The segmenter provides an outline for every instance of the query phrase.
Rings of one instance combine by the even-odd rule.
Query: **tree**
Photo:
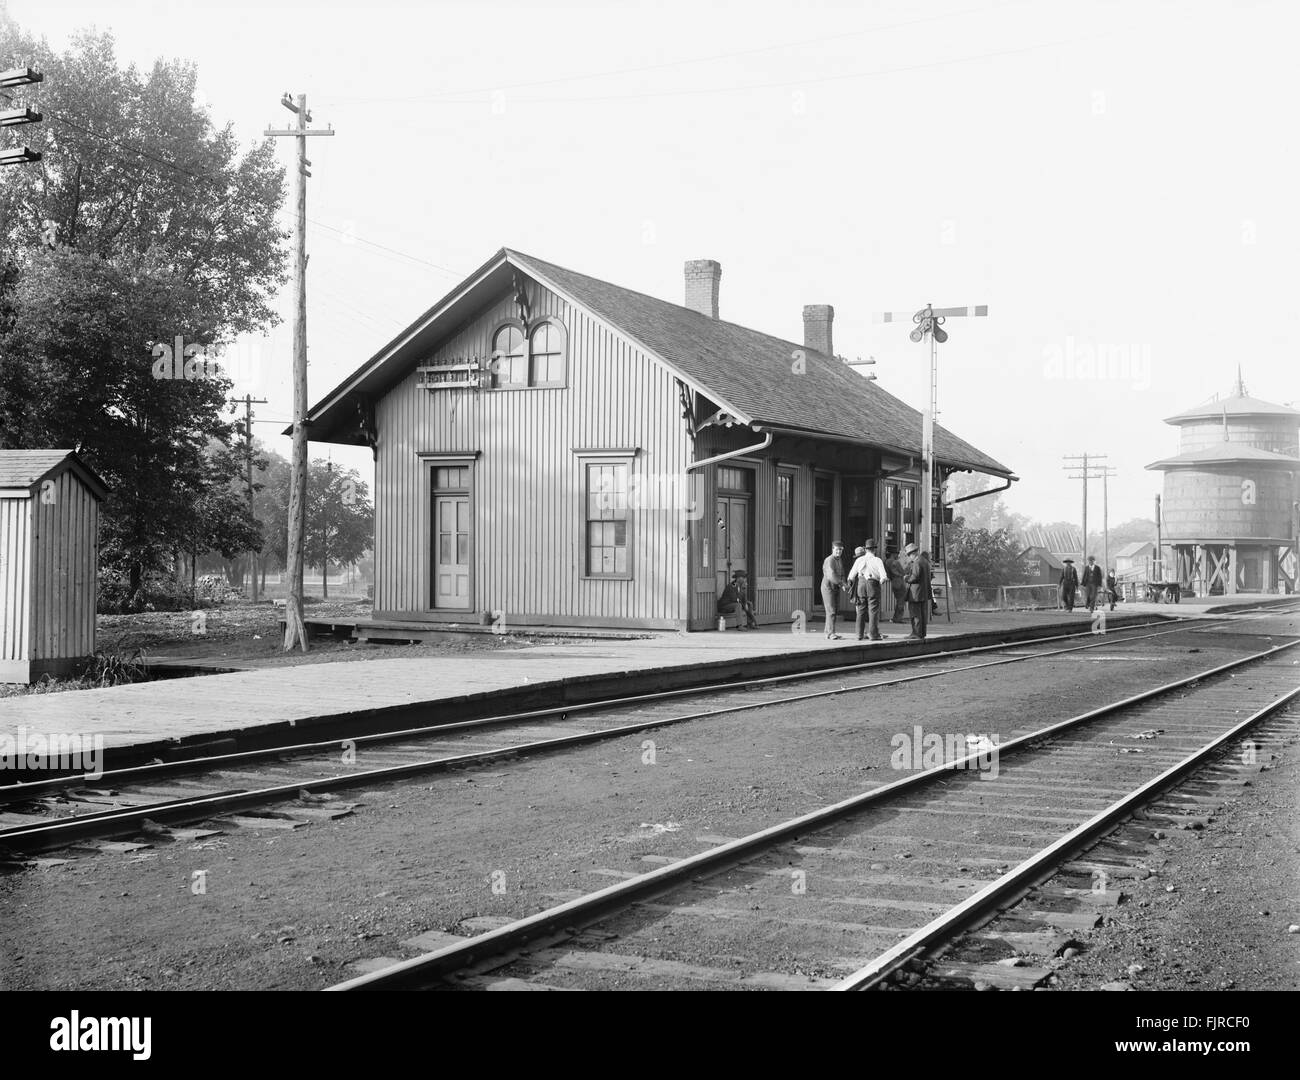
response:
[[[206,453],[211,440],[230,447],[234,426],[222,416],[231,382],[202,363],[223,344],[275,322],[269,298],[285,277],[284,233],[274,218],[283,200],[283,177],[268,140],[240,157],[230,125],[218,132],[194,99],[194,66],[158,61],[147,75],[117,67],[109,34],[82,34],[62,56],[28,38],[0,8],[0,68],[26,63],[43,69],[47,81],[27,89],[22,100],[46,114],[28,141],[45,155],[39,165],[2,170],[0,186],[0,447],[75,447],[104,477],[111,492],[102,510],[102,561],[126,573],[134,597],[147,573],[165,567],[172,551],[228,547],[223,497],[235,474],[228,459]],[[186,352],[201,352],[186,370]]]
[[[304,554],[307,563],[321,566],[323,595],[328,598],[328,566],[331,561],[344,566],[355,563],[370,549],[373,535],[373,508],[368,499],[368,488],[355,469],[341,470],[329,462],[317,460],[309,464],[307,492],[307,514]]]
[[[1018,541],[1007,529],[991,531],[969,527],[963,517],[957,517],[947,531],[947,565],[954,578],[973,588],[990,588],[1023,582],[1027,576],[1027,570],[1020,556]]]
[[[1030,522],[1026,516],[1013,512],[1007,507],[1003,495],[1000,493],[956,504],[955,511],[965,517],[968,528],[993,530],[1004,529],[1014,533],[1024,528]],[[949,481],[946,500],[950,503],[955,499],[987,491],[999,485],[997,479],[983,474],[959,472],[952,475]]]

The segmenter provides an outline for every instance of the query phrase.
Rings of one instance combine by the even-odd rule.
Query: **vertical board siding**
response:
[[[685,619],[685,529],[682,511],[642,509],[631,512],[630,580],[584,579],[582,464],[574,450],[640,449],[631,466],[631,476],[681,475],[686,463],[686,440],[674,378],[657,361],[536,283],[530,287],[533,322],[549,315],[562,321],[569,335],[565,388],[424,391],[414,371],[376,404],[379,443],[376,463],[375,610],[417,616],[431,612],[432,500],[430,469],[422,454],[477,454],[472,467],[471,612],[502,611],[508,626],[511,614],[533,618],[635,620],[678,623]],[[507,295],[439,347],[431,360],[489,355],[491,333],[500,322],[518,316],[512,296]]]
[[[30,499],[4,498],[0,500],[0,660],[26,660],[29,656],[31,616],[31,536]]]
[[[35,661],[85,657],[94,652],[98,507],[96,499],[70,469],[52,479],[52,501],[43,501],[39,488],[29,500],[32,518],[32,634],[29,657]]]

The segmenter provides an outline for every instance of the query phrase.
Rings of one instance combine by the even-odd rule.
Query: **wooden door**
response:
[[[737,570],[744,571],[748,575],[750,567],[750,498],[738,496],[724,496],[717,499],[717,522],[715,578],[719,595]]]
[[[471,604],[469,585],[470,565],[470,512],[469,495],[437,495],[434,499],[435,538],[434,549],[434,608],[469,610]]]

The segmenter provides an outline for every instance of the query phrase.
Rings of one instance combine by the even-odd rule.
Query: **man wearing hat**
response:
[[[755,619],[753,606],[748,596],[747,574],[742,570],[735,570],[732,576],[732,580],[726,587],[717,602],[718,613],[725,616],[735,614],[738,607],[746,615],[746,629],[757,629],[758,625]]]
[[[840,590],[846,582],[842,556],[844,547],[842,540],[833,541],[832,552],[823,562],[823,576],[820,587],[825,613],[825,634],[828,639],[839,640],[839,635],[835,633],[835,623]]]
[[[904,623],[908,589],[905,579],[906,572],[898,553],[896,549],[888,552],[885,561],[886,568],[889,574],[894,600],[894,612],[890,621],[900,624]]]
[[[1084,569],[1082,583],[1085,603],[1089,612],[1094,612],[1100,589],[1103,583],[1103,576],[1101,568],[1097,565],[1095,556],[1088,556],[1087,564]]]
[[[857,612],[856,627],[858,640],[864,640],[864,625],[869,624],[869,640],[882,640],[879,625],[881,591],[890,581],[885,565],[875,552],[875,539],[867,539],[863,547],[857,549],[859,556],[850,571],[848,581]]]
[[[1068,612],[1072,612],[1079,583],[1079,578],[1072,558],[1066,558],[1062,560],[1064,564],[1058,587],[1058,601]]]
[[[908,588],[908,606],[911,619],[912,632],[908,639],[924,640],[926,636],[928,619],[933,598],[931,586],[931,570],[928,558],[925,552],[919,550],[915,543],[909,543],[904,550],[910,561],[905,578]]]

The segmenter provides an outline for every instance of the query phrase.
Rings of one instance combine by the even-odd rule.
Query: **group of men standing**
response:
[[[1071,612],[1075,606],[1078,590],[1082,584],[1085,605],[1090,613],[1094,611],[1103,583],[1102,568],[1097,565],[1095,556],[1088,556],[1081,583],[1072,558],[1065,558],[1062,572],[1058,585],[1058,599],[1060,606]],[[1113,568],[1103,577],[1111,610],[1115,609],[1118,591],[1115,573]]]
[[[840,590],[849,589],[857,612],[856,627],[858,639],[883,640],[879,624],[880,606],[883,590],[889,587],[896,602],[892,622],[903,623],[903,604],[907,604],[911,620],[911,632],[908,639],[924,640],[933,599],[932,574],[928,553],[919,550],[916,544],[908,544],[904,550],[907,566],[893,553],[882,559],[876,552],[875,539],[869,539],[855,551],[856,559],[846,575],[843,566],[843,541],[835,540],[831,555],[824,560],[821,593],[826,616],[825,631],[827,639],[839,640],[835,627]]]

